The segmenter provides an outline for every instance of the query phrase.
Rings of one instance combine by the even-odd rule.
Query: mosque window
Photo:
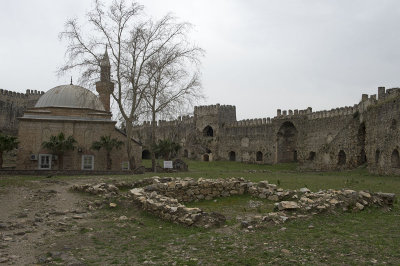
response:
[[[41,169],[46,170],[51,169],[51,154],[39,154],[39,169]]]
[[[94,170],[94,156],[92,155],[82,155],[82,170]]]
[[[122,170],[129,170],[129,161],[124,161],[126,162],[122,162]]]

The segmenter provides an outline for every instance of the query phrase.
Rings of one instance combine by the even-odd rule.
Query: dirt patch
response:
[[[78,194],[69,192],[70,183],[50,180],[39,181],[27,182],[25,186],[12,187],[12,186],[1,188],[0,193],[0,262],[19,265],[25,265],[48,262],[59,257],[69,258],[68,261],[76,261],[73,257],[68,255],[68,252],[63,253],[51,254],[52,259],[44,258],[42,252],[48,252],[51,248],[52,243],[48,241],[51,237],[61,236],[62,233],[68,231],[83,219],[80,219],[91,215],[81,207],[84,197]]]

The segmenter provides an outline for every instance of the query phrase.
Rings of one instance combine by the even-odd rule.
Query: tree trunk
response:
[[[4,152],[0,151],[0,169],[2,169],[3,161],[3,153]]]
[[[129,160],[129,165],[131,170],[137,169],[136,168],[136,164],[132,148],[132,133],[133,127],[131,121],[126,121],[126,125],[127,145],[126,144],[127,149],[127,153]]]
[[[107,167],[107,170],[111,170],[112,163],[110,153],[111,152],[107,152],[106,156],[107,164],[106,162]]]
[[[151,152],[152,168],[153,172],[156,172],[156,162],[155,153],[153,149],[155,147],[156,141],[156,135],[155,137],[156,127],[155,114],[153,111],[152,118],[152,124],[151,141]]]
[[[63,155],[62,154],[58,154],[58,166],[59,170],[63,170]]]

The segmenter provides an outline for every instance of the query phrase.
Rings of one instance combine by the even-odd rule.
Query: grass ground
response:
[[[398,200],[391,211],[372,208],[358,213],[324,214],[305,220],[292,221],[280,226],[271,226],[247,232],[240,229],[238,217],[251,213],[265,213],[271,211],[272,203],[244,195],[221,199],[191,203],[190,206],[197,206],[209,211],[219,211],[228,217],[226,226],[214,229],[205,229],[189,228],[162,221],[155,217],[139,210],[127,202],[118,202],[118,207],[114,209],[107,208],[95,211],[92,217],[81,223],[78,231],[65,232],[62,238],[51,239],[52,247],[73,246],[73,251],[77,258],[82,258],[89,265],[107,264],[127,265],[149,263],[161,264],[194,265],[200,264],[215,265],[306,264],[348,265],[379,264],[400,265],[400,210]],[[283,188],[293,189],[307,187],[313,191],[321,189],[336,188],[390,192],[400,195],[400,177],[371,175],[363,168],[350,171],[334,172],[297,172],[295,164],[265,165],[253,165],[234,162],[202,162],[188,161],[190,172],[156,175],[167,176],[217,178],[242,177],[254,181],[267,180]],[[63,176],[52,178],[61,181],[81,182],[86,178],[88,182],[141,179],[155,174],[147,172],[146,175],[130,176],[71,177]],[[11,177],[0,177],[0,187],[36,185],[35,181],[43,177]],[[119,220],[120,216],[127,216],[129,220]],[[148,166],[150,162],[145,160],[144,164]],[[95,195],[88,198],[95,200]]]

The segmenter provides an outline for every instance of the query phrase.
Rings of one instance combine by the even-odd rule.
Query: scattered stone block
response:
[[[282,201],[278,203],[275,203],[278,210],[282,211],[283,210],[294,210],[299,208],[299,204],[298,206],[297,202],[291,201]]]

